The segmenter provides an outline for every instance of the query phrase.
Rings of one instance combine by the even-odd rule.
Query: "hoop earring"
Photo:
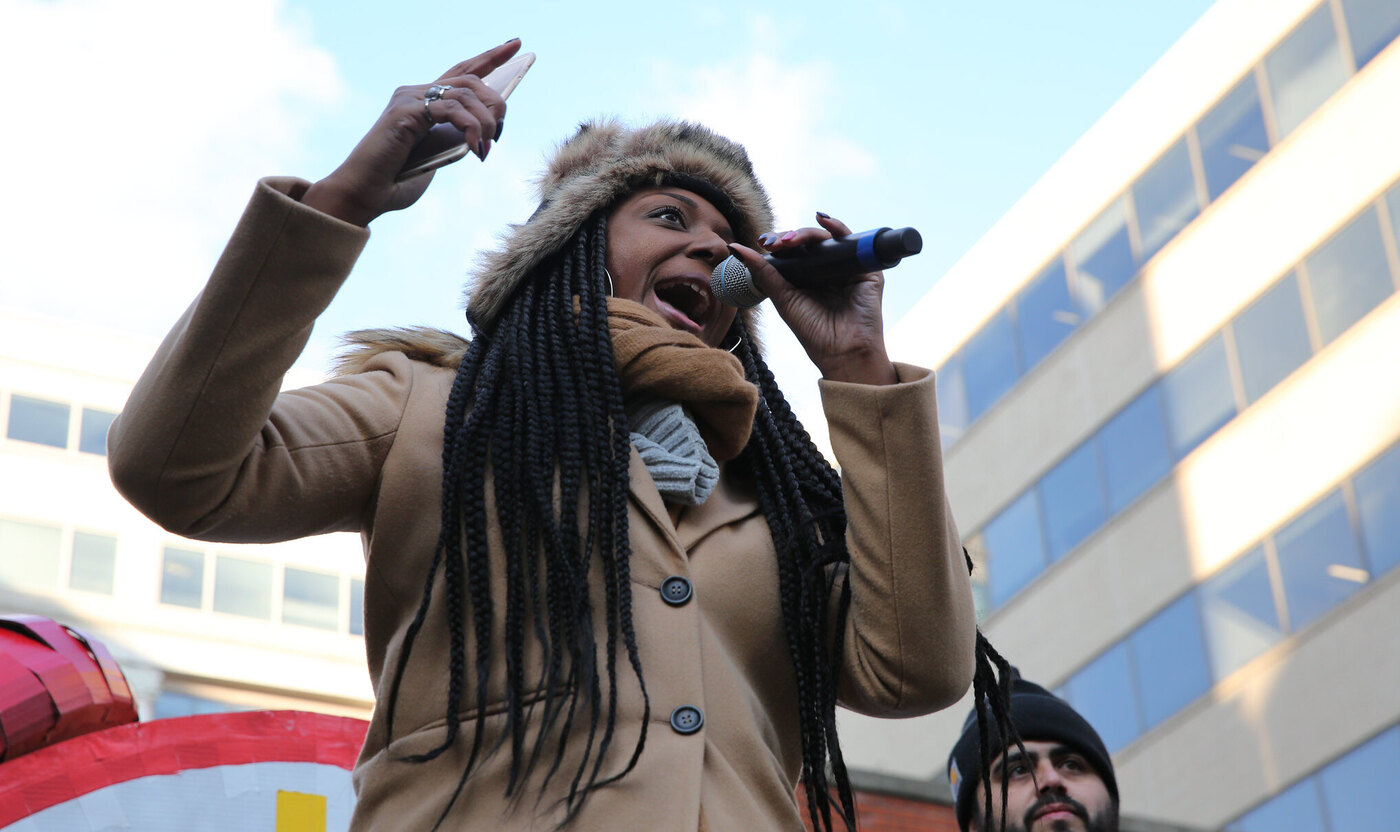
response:
[[[606,282],[606,297],[614,297],[614,286],[612,278],[609,271],[608,271],[605,266],[604,271]]]
[[[734,353],[737,348],[741,345],[743,340],[742,336],[736,334],[734,344],[727,348],[724,348],[721,344],[721,348],[732,354]]]

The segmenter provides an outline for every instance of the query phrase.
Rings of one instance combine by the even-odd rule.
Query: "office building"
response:
[[[1221,0],[1048,171],[891,332],[891,353],[937,369],[946,469],[955,516],[975,559],[984,633],[1026,676],[1056,689],[1094,722],[1114,754],[1125,814],[1193,829],[1367,831],[1393,826],[1381,789],[1400,779],[1400,180],[1400,4],[1390,0]],[[935,784],[971,700],[942,713],[905,725],[847,718],[848,760],[872,779]]]
[[[1391,828],[1380,788],[1400,779],[1400,148],[1400,4],[1392,0],[1219,0],[890,332],[892,355],[938,369],[946,471],[955,515],[975,558],[984,632],[1026,676],[1057,690],[1094,722],[1114,754],[1125,814],[1141,829],[1332,832]],[[3,312],[0,346],[0,608],[38,612],[90,629],[112,647],[133,679],[146,717],[228,707],[293,707],[364,716],[370,704],[357,607],[363,573],[358,541],[344,535],[270,547],[203,545],[172,537],[142,519],[109,487],[100,439],[154,345]],[[943,765],[970,703],[903,722],[841,716],[847,761],[863,790],[921,800],[947,799]]]
[[[373,701],[365,665],[360,604],[365,570],[358,537],[345,533],[274,545],[204,544],[167,533],[135,511],[111,486],[105,459],[106,431],[157,344],[152,340],[0,308],[0,611],[41,614],[90,633],[109,646],[131,682],[142,719],[258,708],[290,708],[366,718]]]

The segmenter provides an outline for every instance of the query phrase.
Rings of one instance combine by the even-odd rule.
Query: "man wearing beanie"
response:
[[[1110,756],[1095,729],[1062,699],[1016,675],[1011,684],[1010,707],[1011,721],[1023,741],[1024,752],[1013,743],[991,761],[987,780],[992,796],[992,830],[1012,832],[1118,832],[1118,790]],[[985,791],[975,710],[965,721],[963,733],[950,754],[948,769],[958,822],[962,832],[981,830],[985,817]],[[1007,787],[1003,824],[1002,783]],[[992,719],[988,736],[996,736],[996,727]]]

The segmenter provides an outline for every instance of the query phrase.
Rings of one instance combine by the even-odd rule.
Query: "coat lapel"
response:
[[[633,446],[629,463],[629,495],[633,505],[647,518],[652,532],[663,540],[677,560],[677,565],[684,562],[685,549],[680,543],[664,502],[638,451]],[[634,545],[634,557],[639,553]]]
[[[647,519],[652,532],[663,539],[679,562],[684,562],[690,549],[712,531],[725,525],[739,521],[758,513],[759,507],[756,494],[746,478],[726,474],[728,463],[722,465],[719,484],[702,505],[685,507],[678,525],[673,523],[665,503],[638,452],[633,447],[629,465],[629,490],[632,503]]]
[[[729,462],[721,465],[721,476],[717,486],[704,503],[698,506],[687,507],[682,516],[676,535],[683,549],[688,552],[709,533],[723,526],[743,520],[759,512],[757,496],[748,478],[736,476],[728,471]]]

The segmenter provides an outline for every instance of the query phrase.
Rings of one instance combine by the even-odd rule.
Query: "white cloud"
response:
[[[779,229],[812,225],[820,196],[836,181],[874,177],[877,165],[875,155],[849,136],[853,119],[848,102],[858,99],[858,92],[828,59],[783,62],[783,34],[770,18],[760,16],[750,25],[748,54],[722,63],[698,66],[660,60],[654,70],[657,114],[671,114],[701,123],[743,144],[772,199]],[[816,385],[818,374],[797,341],[768,304],[764,305],[764,334],[770,366],[798,416],[821,448],[827,446],[827,433]]]
[[[285,17],[279,0],[251,0],[214,4],[158,0],[0,0],[0,92],[12,113],[0,147],[7,162],[7,194],[0,212],[0,303],[159,334],[197,292],[259,174],[288,169],[297,158],[316,111],[337,103],[344,90],[331,55],[310,43],[308,34]]]
[[[658,62],[653,75],[660,91],[658,111],[702,123],[743,144],[770,194],[780,228],[812,224],[817,199],[828,182],[873,176],[876,168],[875,155],[849,136],[854,119],[848,104],[858,97],[830,59],[809,59],[794,63],[781,61],[783,34],[768,18],[761,17],[752,23],[747,54],[718,64],[696,66],[667,60]]]

